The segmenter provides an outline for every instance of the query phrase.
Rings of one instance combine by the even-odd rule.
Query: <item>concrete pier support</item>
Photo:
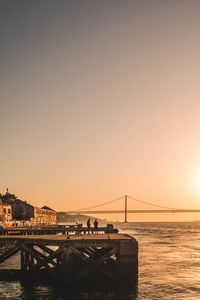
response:
[[[76,260],[75,253],[75,248],[69,244],[65,244],[64,246],[63,244],[61,255],[61,268],[63,276],[63,277],[65,280],[66,281],[70,281],[73,279],[75,272],[76,274],[75,258]]]
[[[31,236],[11,236],[3,237],[3,239],[18,242],[13,244],[13,248],[5,252],[0,258],[0,263],[6,260],[18,251],[20,251],[21,261],[21,269],[19,271],[21,278],[33,278],[43,280],[47,279],[55,283],[55,280],[68,284],[79,282],[94,282],[101,285],[104,282],[113,282],[111,283],[123,282],[127,284],[135,277],[137,277],[138,267],[138,243],[134,238],[128,235],[124,234],[108,233],[110,234],[101,234],[75,235],[67,236],[61,235]]]
[[[131,279],[131,277],[133,277],[137,276],[138,272],[138,244],[137,242],[133,237],[132,240],[124,240],[120,242],[119,264],[119,275],[123,278]]]

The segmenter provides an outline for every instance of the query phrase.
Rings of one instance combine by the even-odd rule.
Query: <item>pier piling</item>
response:
[[[20,252],[21,260],[21,268],[17,273],[22,278],[42,278],[42,280],[48,279],[53,280],[62,281],[66,283],[82,281],[88,278],[95,278],[101,282],[101,277],[105,280],[111,280],[117,282],[128,281],[137,276],[138,266],[138,245],[136,240],[132,237],[126,234],[110,233],[105,233],[101,234],[86,234],[78,235],[74,234],[68,235],[21,235],[17,236],[9,235],[1,237],[1,242],[5,242],[14,243],[12,247],[0,256],[0,263],[6,260],[17,252]],[[3,276],[0,271],[0,276]],[[5,274],[5,269],[2,273]],[[16,270],[13,272],[16,274]]]

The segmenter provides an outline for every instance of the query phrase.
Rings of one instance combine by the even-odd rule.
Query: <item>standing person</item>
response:
[[[90,217],[87,222],[88,231],[90,228]]]
[[[98,223],[97,219],[95,219],[94,224],[94,229],[96,229],[97,231],[98,227]]]

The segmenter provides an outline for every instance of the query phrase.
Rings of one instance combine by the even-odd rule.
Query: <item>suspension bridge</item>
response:
[[[119,213],[120,214],[124,214],[124,222],[127,223],[127,218],[128,214],[137,213],[189,213],[200,213],[200,209],[180,209],[163,206],[147,201],[142,200],[126,195],[125,195],[110,201],[104,202],[100,204],[94,206],[86,207],[88,208],[83,208],[76,210],[66,212],[66,213],[79,214],[93,214],[91,215],[100,214],[115,214]],[[93,210],[95,209],[118,201],[120,200],[124,200],[124,209],[116,210]],[[134,209],[128,209],[128,200],[136,201],[137,202],[155,207],[158,209],[138,209],[132,210]]]

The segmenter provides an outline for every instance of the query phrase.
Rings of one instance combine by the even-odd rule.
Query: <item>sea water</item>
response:
[[[56,299],[61,300],[65,299],[72,300],[112,300],[155,300],[160,299],[175,300],[196,300],[200,299],[200,222],[181,222],[173,223],[137,223],[117,224],[120,232],[129,234],[133,236],[138,240],[139,246],[139,265],[138,282],[127,291],[113,290],[96,290],[84,291],[63,289],[30,283],[25,285],[17,281],[11,282],[0,281],[0,299]],[[19,257],[10,258],[7,262],[2,264],[1,268],[9,267],[13,268],[19,265]]]

